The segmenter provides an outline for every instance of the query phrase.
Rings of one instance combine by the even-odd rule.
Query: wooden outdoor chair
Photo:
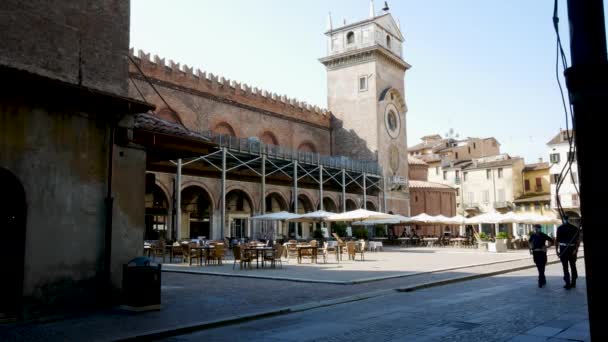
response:
[[[165,258],[165,240],[161,239],[156,244],[151,247],[152,251],[152,254],[153,258],[158,257],[162,257],[162,260],[164,264]]]
[[[297,259],[298,255],[298,253],[297,248],[295,243],[289,243],[286,245],[287,255],[287,262],[289,262],[289,259],[292,257],[296,259]]]
[[[356,247],[356,243],[352,241],[350,241],[346,243],[346,247],[349,259],[355,260]]]
[[[199,265],[202,265],[202,259],[201,254],[199,249],[196,249],[197,245],[193,243],[189,243],[187,244],[183,244],[182,247],[184,258],[188,260],[190,266],[192,265],[192,261],[194,260],[198,260]]]
[[[281,269],[282,267],[282,262],[281,258],[283,254],[283,248],[285,248],[281,245],[276,245],[276,247],[269,253],[264,255],[264,261],[270,261],[271,265],[271,268],[276,268],[276,264],[278,261],[281,265]]]
[[[364,260],[364,256],[366,244],[366,241],[364,240],[360,240],[358,244],[357,242],[355,245],[355,254],[358,253],[360,253],[362,262]],[[354,261],[354,258],[353,259]]]
[[[253,258],[250,253],[246,253],[243,249],[243,247],[239,245],[235,245],[233,248],[234,261],[233,268],[234,269],[237,262],[238,261],[240,265],[240,269],[242,269],[243,268],[243,264],[248,264],[250,269],[251,268]]]

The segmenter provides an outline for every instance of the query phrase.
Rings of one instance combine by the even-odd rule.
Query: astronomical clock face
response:
[[[399,150],[395,145],[391,145],[389,148],[389,165],[393,172],[394,173],[398,172],[399,166]]]
[[[389,104],[385,111],[385,125],[388,133],[390,137],[394,139],[398,138],[400,131],[400,124],[401,124],[399,115],[397,109],[393,104]]]

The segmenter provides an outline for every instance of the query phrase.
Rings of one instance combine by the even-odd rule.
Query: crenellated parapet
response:
[[[157,83],[170,85],[175,87],[200,93],[204,95],[235,102],[277,114],[290,117],[323,126],[329,127],[331,114],[327,109],[321,108],[296,99],[292,98],[232,80],[185,65],[150,54],[140,50],[135,54],[134,49],[130,49],[130,54],[147,78]],[[143,79],[137,68],[130,62],[129,72],[134,78]]]

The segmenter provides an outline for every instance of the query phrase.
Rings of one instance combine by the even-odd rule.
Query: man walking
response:
[[[563,267],[565,285],[564,288],[568,290],[572,288],[576,287],[577,271],[576,266],[577,254],[580,242],[579,229],[575,226],[569,223],[569,218],[564,214],[563,219],[564,223],[557,228],[556,241],[556,252],[559,257]],[[569,271],[569,265],[571,270],[571,275]]]
[[[546,241],[553,243],[553,239],[541,231],[541,226],[537,224],[534,227],[535,232],[531,235],[529,241],[530,251],[533,256],[534,263],[535,263],[539,273],[538,283],[538,287],[541,288],[546,284],[545,272],[545,268],[547,261],[547,250]]]

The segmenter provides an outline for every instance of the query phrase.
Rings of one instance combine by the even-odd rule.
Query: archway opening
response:
[[[205,189],[198,186],[189,186],[182,190],[181,205],[182,214],[181,221],[181,231],[179,235],[181,238],[196,239],[200,236],[207,238],[211,238],[211,225],[212,203],[211,198]]]
[[[350,199],[346,199],[346,211],[350,211],[358,209],[358,207],[354,200]]]
[[[314,206],[311,199],[307,195],[299,194],[298,197],[298,207],[297,214],[302,214],[314,211]],[[312,223],[301,222],[303,223],[296,223],[295,225],[297,228],[297,236],[303,238],[309,238],[312,234]],[[292,232],[290,228],[290,237],[295,235],[295,231]]]
[[[367,201],[366,204],[366,209],[372,211],[377,211],[377,207],[376,206],[373,202],[369,201]]]
[[[230,237],[231,241],[233,238],[240,239],[250,237],[251,233],[249,230],[248,222],[253,213],[254,207],[251,198],[243,190],[236,189],[229,191],[226,195],[226,217],[227,221],[226,227],[229,227],[229,230],[224,232],[225,235]]]
[[[287,223],[276,221],[269,221],[261,220],[259,221],[253,221],[254,229],[257,234],[254,234],[254,238],[263,239],[277,239],[284,240],[287,236],[288,233],[287,228]],[[284,211],[288,211],[289,209],[288,205],[284,198],[278,193],[274,192],[267,195],[265,199],[265,213],[268,213]]]
[[[172,239],[171,235],[168,231],[168,216],[169,202],[163,190],[157,185],[153,184],[147,191],[145,195],[145,229],[144,240]]]
[[[328,197],[324,197],[323,200],[323,210],[329,212],[337,213],[338,211],[337,206],[333,199]],[[317,208],[320,209],[320,206]]]
[[[2,229],[2,241],[5,242],[0,250],[0,255],[5,262],[3,269],[3,279],[0,283],[0,318],[17,316],[20,309],[23,287],[26,229],[26,220],[27,210],[25,192],[20,181],[8,170],[0,168],[0,229]]]

